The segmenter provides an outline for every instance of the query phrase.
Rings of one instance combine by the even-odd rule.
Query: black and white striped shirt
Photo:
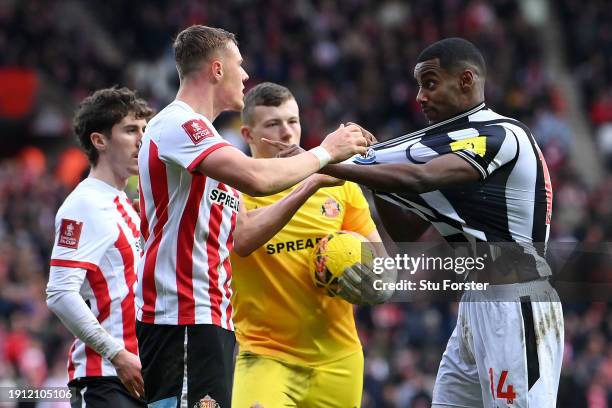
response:
[[[543,259],[549,234],[552,204],[552,189],[549,174],[544,158],[529,129],[519,121],[499,115],[486,107],[484,103],[466,112],[418,131],[373,146],[365,158],[358,156],[352,160],[357,164],[408,163],[421,164],[445,154],[456,154],[475,168],[480,173],[480,181],[421,194],[375,192],[382,198],[412,211],[432,224],[449,243],[474,242],[516,243],[522,252],[530,257],[533,268],[525,278],[535,278],[549,275],[550,271]]]

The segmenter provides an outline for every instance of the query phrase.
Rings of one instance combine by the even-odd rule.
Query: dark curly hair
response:
[[[112,127],[119,122],[125,117],[133,113],[137,119],[150,119],[153,115],[153,111],[143,99],[138,98],[135,92],[125,87],[120,88],[116,87],[98,90],[91,95],[85,98],[80,104],[75,114],[73,121],[73,130],[79,142],[86,154],[90,163],[94,166],[96,165],[99,157],[98,151],[93,145],[91,139],[91,134],[95,132],[99,132],[110,138]]]

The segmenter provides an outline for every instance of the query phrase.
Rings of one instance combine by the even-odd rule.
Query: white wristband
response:
[[[310,149],[309,152],[313,154],[318,159],[320,164],[319,169],[320,169],[326,166],[331,160],[331,156],[327,150],[323,147],[321,146],[317,146],[317,147]]]

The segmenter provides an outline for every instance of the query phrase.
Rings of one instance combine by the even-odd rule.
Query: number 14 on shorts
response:
[[[513,404],[514,400],[516,396],[513,385],[508,384],[506,389],[504,390],[505,383],[507,378],[508,372],[507,370],[503,370],[500,375],[497,384],[496,388],[494,379],[495,377],[493,368],[489,368],[489,372],[491,388],[491,392],[494,399],[499,398],[506,398],[508,404]]]

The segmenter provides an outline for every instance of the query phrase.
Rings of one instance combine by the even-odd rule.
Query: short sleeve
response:
[[[191,172],[195,169],[200,162],[211,153],[219,148],[232,145],[219,135],[211,123],[203,116],[183,115],[172,119],[167,125],[163,125],[163,131],[159,138],[159,156],[162,161],[167,161],[175,163]]]
[[[88,269],[99,266],[108,249],[113,245],[117,238],[119,231],[117,226],[107,212],[91,200],[82,198],[60,209],[55,219],[55,238],[50,265]]]
[[[518,142],[514,133],[508,129],[500,125],[490,125],[479,129],[479,135],[470,137],[460,138],[450,143],[451,151],[465,160],[479,172],[482,180],[486,179],[490,175],[499,168],[515,159],[518,154]]]
[[[345,204],[346,211],[343,219],[342,229],[356,232],[364,236],[369,235],[376,228],[371,216],[368,203],[359,187],[354,183],[350,182],[346,182],[343,186],[346,199]]]

